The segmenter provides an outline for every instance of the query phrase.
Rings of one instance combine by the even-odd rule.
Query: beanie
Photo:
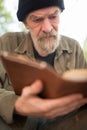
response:
[[[39,9],[44,8],[51,6],[56,6],[60,7],[61,11],[65,10],[64,9],[64,1],[62,0],[19,0],[18,9],[17,13],[17,17],[19,21],[23,21],[27,15],[31,12]]]

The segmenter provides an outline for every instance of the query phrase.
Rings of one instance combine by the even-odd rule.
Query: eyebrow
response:
[[[31,20],[39,18],[42,18],[44,16],[37,16],[32,14],[32,15],[29,16],[29,17]],[[58,9],[53,13],[49,14],[48,16],[56,15],[61,11]]]

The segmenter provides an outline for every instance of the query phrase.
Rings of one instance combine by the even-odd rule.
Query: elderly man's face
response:
[[[59,20],[60,12],[61,12],[59,8],[57,7],[48,7],[50,8],[40,9],[38,10],[33,12],[28,15],[25,21],[25,24],[26,28],[30,30],[31,35],[34,45],[34,46],[39,54],[42,56],[46,56],[51,53],[55,51],[55,50],[58,46],[59,42],[57,41],[59,41],[58,34],[59,24]]]

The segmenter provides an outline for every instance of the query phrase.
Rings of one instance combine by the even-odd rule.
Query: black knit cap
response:
[[[43,8],[45,8],[51,6],[56,6],[60,7],[61,11],[65,10],[64,9],[64,1],[62,0],[19,0],[18,8],[17,15],[19,21],[23,21],[28,14],[29,13],[36,10]]]

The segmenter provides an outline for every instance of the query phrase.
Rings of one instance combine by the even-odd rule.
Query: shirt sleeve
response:
[[[12,123],[13,119],[14,109],[14,105],[17,98],[18,97],[13,90],[13,89],[9,81],[8,77],[1,61],[0,59],[0,116],[5,122],[9,124]],[[7,36],[6,38],[5,38],[5,42],[1,42],[4,41],[4,39],[3,41],[1,36],[0,39],[0,52],[5,48],[5,44],[2,43],[6,43]],[[7,45],[6,47],[8,48]]]
[[[14,92],[10,91],[5,91],[7,90],[3,89],[0,88],[0,114],[1,118],[7,123],[9,124],[13,122],[14,106],[15,102],[17,98],[17,97]],[[3,86],[0,86],[1,87]]]

